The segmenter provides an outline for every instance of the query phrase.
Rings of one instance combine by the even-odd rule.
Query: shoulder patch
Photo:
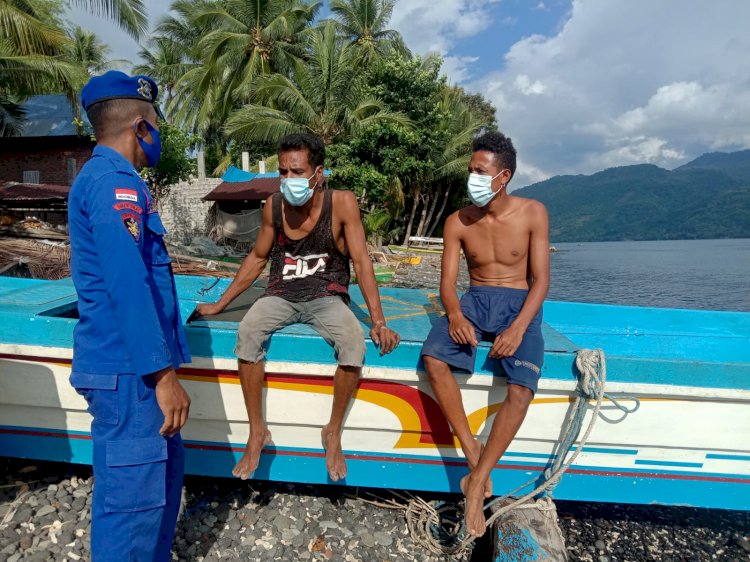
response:
[[[140,217],[131,213],[127,213],[121,216],[124,225],[127,230],[136,241],[140,241],[141,231],[141,226]]]
[[[138,195],[137,191],[133,189],[121,188],[115,188],[115,199],[118,200],[138,202]]]
[[[119,203],[116,203],[113,207],[115,210],[120,211],[126,210],[134,212],[139,214],[143,214],[143,210],[140,206],[130,202],[123,202]]]

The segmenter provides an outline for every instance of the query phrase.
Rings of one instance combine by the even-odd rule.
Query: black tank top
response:
[[[339,295],[349,304],[348,286],[350,281],[350,258],[340,251],[333,235],[332,190],[326,190],[320,215],[316,224],[304,238],[297,240],[291,239],[286,235],[283,223],[282,208],[283,196],[279,193],[272,197],[272,210],[275,240],[270,255],[271,267],[266,295],[280,297],[292,302],[302,302],[328,296]]]

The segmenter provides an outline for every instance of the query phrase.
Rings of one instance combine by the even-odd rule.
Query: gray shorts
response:
[[[339,366],[361,367],[364,361],[365,349],[364,333],[360,323],[350,308],[339,296],[323,297],[307,302],[291,302],[279,297],[266,296],[257,300],[248,311],[240,324],[235,351],[236,356],[240,359],[252,363],[262,361],[266,356],[265,344],[273,333],[290,324],[301,323],[309,325],[317,331],[329,345],[334,347]]]

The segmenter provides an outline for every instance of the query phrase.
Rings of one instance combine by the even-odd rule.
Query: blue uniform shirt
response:
[[[146,185],[128,160],[108,147],[96,146],[92,157],[82,168],[71,189],[69,197],[69,220],[72,278],[78,294],[79,321],[74,330],[74,351],[71,382],[77,388],[115,388],[117,374],[146,375],[170,366],[175,368],[191,360],[180,314],[170,259],[163,241],[165,231]]]

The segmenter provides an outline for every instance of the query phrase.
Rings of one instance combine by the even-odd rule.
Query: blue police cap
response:
[[[81,102],[86,112],[92,106],[100,102],[117,99],[135,99],[152,103],[161,118],[162,114],[156,103],[158,92],[157,84],[152,78],[142,75],[131,76],[119,71],[109,71],[102,75],[92,77],[81,91]]]

